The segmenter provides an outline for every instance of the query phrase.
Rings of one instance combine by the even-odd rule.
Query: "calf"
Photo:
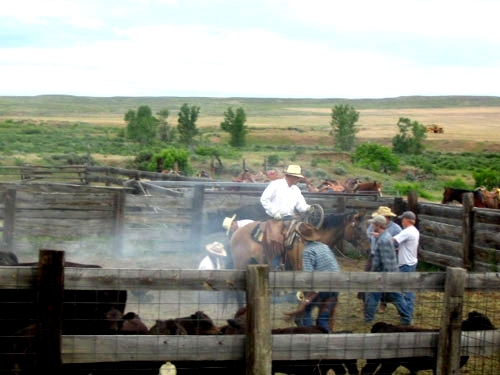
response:
[[[416,375],[418,371],[431,370],[436,374],[437,358],[432,356],[423,356],[419,357],[390,358],[378,359],[368,359],[366,364],[360,373],[364,375],[375,374],[392,374],[400,365],[410,370],[410,375]],[[468,318],[462,322],[462,331],[485,330],[493,330],[495,327],[486,315],[473,311],[468,314]],[[371,331],[373,333],[415,332],[436,332],[439,330],[431,329],[427,329],[411,326],[405,326],[388,324],[383,322],[378,322],[373,325]],[[460,356],[460,369],[467,363],[469,356]],[[379,365],[381,367],[376,371]]]
[[[106,314],[106,318],[109,323],[109,333],[112,334],[147,334],[149,330],[146,325],[142,322],[141,318],[137,314],[133,312],[129,312],[124,315],[117,309],[112,309]]]
[[[350,374],[351,375],[359,374],[356,358],[351,360],[323,360],[319,361],[313,360],[287,361],[273,361],[273,373],[280,373],[309,374],[318,372],[321,374],[326,374],[331,369],[338,375]],[[246,334],[247,310],[246,306],[239,309],[235,314],[234,318],[227,320],[228,325],[221,328],[221,332],[225,334]],[[283,328],[275,328],[271,330],[271,334],[329,334],[328,330],[320,326],[292,326]],[[341,333],[349,333],[345,331]]]
[[[187,317],[178,318],[166,320],[157,320],[155,325],[149,330],[149,334],[171,335],[174,334],[201,335],[213,335],[221,333],[219,328],[215,326],[215,325],[210,317],[201,311],[198,311]]]

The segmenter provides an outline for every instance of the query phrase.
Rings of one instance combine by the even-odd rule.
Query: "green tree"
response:
[[[336,105],[332,110],[332,114],[330,124],[332,128],[330,135],[334,136],[334,143],[335,147],[343,151],[349,151],[353,148],[356,134],[359,130],[355,125],[359,118],[359,112],[357,112],[353,106],[347,105]]]
[[[408,118],[401,117],[397,124],[400,133],[393,137],[392,141],[394,153],[403,154],[416,154],[414,155],[422,154],[425,148],[423,142],[426,137],[426,127],[416,121],[413,121]]]
[[[126,132],[127,137],[142,144],[151,144],[156,136],[158,121],[152,114],[151,108],[147,105],[143,105],[138,108],[137,112],[133,110],[129,110],[125,115],[124,119],[127,123]]]
[[[222,130],[230,133],[230,145],[234,147],[241,147],[245,145],[246,141],[245,137],[248,132],[248,127],[244,125],[246,121],[246,115],[244,111],[241,107],[236,110],[236,114],[230,106],[224,114],[224,121],[220,125]]]
[[[489,168],[482,168],[474,171],[472,174],[475,181],[475,186],[482,186],[486,187],[486,189],[490,190],[500,186],[500,172]]]
[[[153,171],[157,171],[159,163],[163,170],[173,169],[177,169],[186,175],[191,174],[192,168],[189,162],[189,158],[190,154],[189,150],[182,148],[172,147],[168,147],[170,148],[163,149],[159,152],[153,155],[151,161],[148,165],[148,170]]]
[[[390,148],[377,144],[366,143],[358,146],[354,154],[351,159],[353,163],[360,167],[379,172],[389,173],[390,172],[397,172],[399,169],[399,159],[391,152]]]
[[[178,115],[178,122],[177,129],[179,134],[179,138],[180,142],[186,145],[191,146],[193,142],[193,138],[200,132],[196,127],[196,122],[198,118],[200,107],[194,106],[189,107],[188,103],[184,103],[181,108]]]
[[[159,118],[158,135],[161,141],[166,142],[170,142],[174,140],[175,138],[175,128],[171,126],[168,122],[169,110],[167,109],[163,109],[156,114]]]

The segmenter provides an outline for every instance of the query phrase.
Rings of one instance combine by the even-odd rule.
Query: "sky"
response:
[[[137,96],[299,98],[387,98],[415,95],[429,96],[446,95],[500,96],[500,1],[496,0],[242,0],[3,0],[0,10],[0,96],[27,96],[55,94],[98,97]]]

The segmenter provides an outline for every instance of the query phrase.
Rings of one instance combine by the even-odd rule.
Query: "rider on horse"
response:
[[[267,221],[266,241],[268,253],[268,258],[272,260],[272,268],[277,269],[283,261],[284,245],[284,237],[283,230],[285,225],[289,225],[293,219],[296,212],[301,213],[305,213],[311,211],[311,207],[305,200],[300,189],[296,184],[305,177],[301,173],[301,167],[298,165],[289,165],[285,171],[285,177],[270,182],[262,194],[260,200],[263,207],[272,220]]]

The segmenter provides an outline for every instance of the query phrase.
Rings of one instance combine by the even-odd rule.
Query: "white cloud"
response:
[[[377,2],[356,0],[349,2],[283,0],[251,3],[263,7],[261,20],[234,29],[228,21],[233,14],[224,14],[229,4],[222,0],[211,2],[214,14],[220,11],[220,23],[204,24],[204,14],[197,14],[194,0],[189,24],[175,25],[162,19],[162,13],[174,18],[179,4],[175,0],[83,1],[56,0],[40,1],[19,0],[3,8],[0,20],[17,20],[23,28],[14,28],[23,44],[0,47],[0,95],[67,94],[105,96],[179,95],[297,97],[385,97],[405,95],[499,95],[499,45],[494,19],[500,5],[487,1],[470,2],[456,1],[385,1]],[[29,24],[57,26],[52,19],[58,19],[66,25],[56,34],[38,36],[30,33]],[[59,48],[46,48],[47,43],[60,37]],[[0,26],[0,35],[8,36],[9,29]],[[383,35],[392,37],[398,44],[382,39]],[[149,12],[156,18],[143,18]],[[135,10],[145,11],[139,17]]]

